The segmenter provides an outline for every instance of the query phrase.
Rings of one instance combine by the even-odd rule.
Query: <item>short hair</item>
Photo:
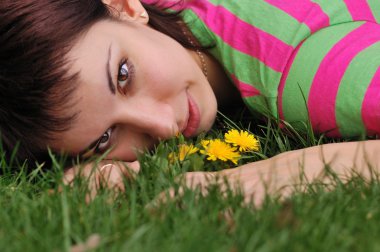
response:
[[[100,20],[112,18],[110,10],[99,0],[0,0],[0,130],[2,145],[6,158],[9,158],[15,147],[18,146],[16,156],[17,160],[26,160],[30,162],[50,160],[47,153],[47,143],[53,140],[53,133],[60,132],[68,130],[78,113],[64,114],[65,109],[73,105],[72,95],[78,83],[78,73],[69,73],[70,63],[66,57],[78,37],[84,33],[95,23]],[[181,31],[180,26],[181,19],[178,12],[167,12],[158,6],[143,4],[150,16],[149,24],[154,28],[172,37],[187,48],[193,48]]]

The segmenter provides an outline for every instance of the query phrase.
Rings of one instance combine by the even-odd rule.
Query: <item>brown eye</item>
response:
[[[125,90],[126,85],[128,84],[130,75],[129,72],[129,68],[126,62],[123,62],[120,66],[117,80],[118,82],[118,86],[121,90]]]
[[[112,128],[109,128],[99,139],[97,144],[95,148],[95,150],[97,153],[101,153],[105,151],[109,145],[109,143],[111,136],[112,132]]]

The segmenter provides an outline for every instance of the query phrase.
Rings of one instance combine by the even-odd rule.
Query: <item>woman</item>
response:
[[[379,29],[376,19],[380,12],[380,7],[376,2],[361,0],[336,1],[332,4],[321,1],[242,1],[238,3],[226,0],[200,1],[186,1],[183,17],[187,22],[187,26],[179,23],[181,16],[173,14],[164,14],[148,4],[142,4],[136,0],[72,1],[14,1],[4,0],[0,5],[4,13],[1,18],[1,78],[1,128],[3,143],[8,154],[20,142],[18,154],[20,158],[44,160],[47,146],[57,153],[64,152],[74,156],[88,157],[98,153],[107,153],[106,160],[121,160],[135,164],[137,150],[151,147],[161,139],[166,139],[180,132],[189,138],[209,129],[215,118],[217,107],[236,99],[238,93],[231,82],[235,84],[249,107],[262,115],[280,117],[299,127],[309,118],[315,131],[333,136],[353,136],[365,133],[371,135],[379,133],[376,88],[378,81],[379,58],[373,52],[378,49]],[[257,180],[263,173],[277,175],[280,164],[292,168],[281,176],[285,183],[276,182],[276,187],[290,183],[289,179],[300,172],[290,162],[297,162],[304,157],[311,180],[323,167],[318,148],[313,147],[221,173],[228,174],[231,181],[241,180],[243,186],[252,189],[251,183],[257,184],[255,179],[242,180],[241,174],[246,173],[246,166],[258,166],[267,168],[253,175]],[[366,160],[363,155],[374,153],[378,142],[362,143],[350,143],[324,146],[329,155],[339,154],[334,161],[338,173],[341,165],[353,167],[356,160],[346,160],[357,152],[361,161]],[[111,177],[109,186],[120,185],[122,173],[127,172],[123,166],[105,161],[97,176],[106,173]],[[188,181],[193,181],[191,176],[199,176],[198,184],[207,183],[204,173],[187,175]],[[74,168],[67,172],[68,181],[76,172]],[[355,86],[355,96],[346,94]],[[370,162],[377,162],[377,157],[370,155]],[[201,51],[202,46],[209,49],[207,54]],[[87,174],[92,165],[88,165],[83,172]],[[351,86],[358,81],[366,84]],[[365,55],[358,54],[368,48]],[[305,66],[311,67],[306,73]]]

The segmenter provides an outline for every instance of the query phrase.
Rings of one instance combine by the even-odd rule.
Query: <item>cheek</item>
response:
[[[115,144],[115,147],[107,157],[109,159],[117,159],[129,162],[134,161],[137,159],[138,154],[142,152],[153,148],[155,141],[147,135],[143,135],[129,131],[121,131]]]
[[[143,73],[146,79],[160,86],[171,85],[180,83],[187,82],[191,79],[194,74],[194,70],[196,70],[197,66],[193,59],[191,57],[189,53],[181,46],[173,43],[176,46],[169,46],[171,43],[167,43],[161,47],[157,46],[151,47],[151,50],[146,50],[144,55],[141,55],[141,63],[143,67]]]
[[[143,79],[144,77],[143,83],[145,87],[147,92],[155,94],[176,94],[181,91],[184,90],[190,81],[190,77],[185,74],[183,70],[177,69],[175,65],[170,62],[161,61],[155,66],[150,66],[148,65],[146,70],[143,74]]]

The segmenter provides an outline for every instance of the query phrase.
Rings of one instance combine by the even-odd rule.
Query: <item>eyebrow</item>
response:
[[[108,85],[110,92],[114,95],[116,93],[115,89],[115,85],[113,84],[111,72],[111,68],[110,64],[112,52],[112,44],[110,44],[108,51],[108,57],[106,65],[106,71],[107,75]]]

